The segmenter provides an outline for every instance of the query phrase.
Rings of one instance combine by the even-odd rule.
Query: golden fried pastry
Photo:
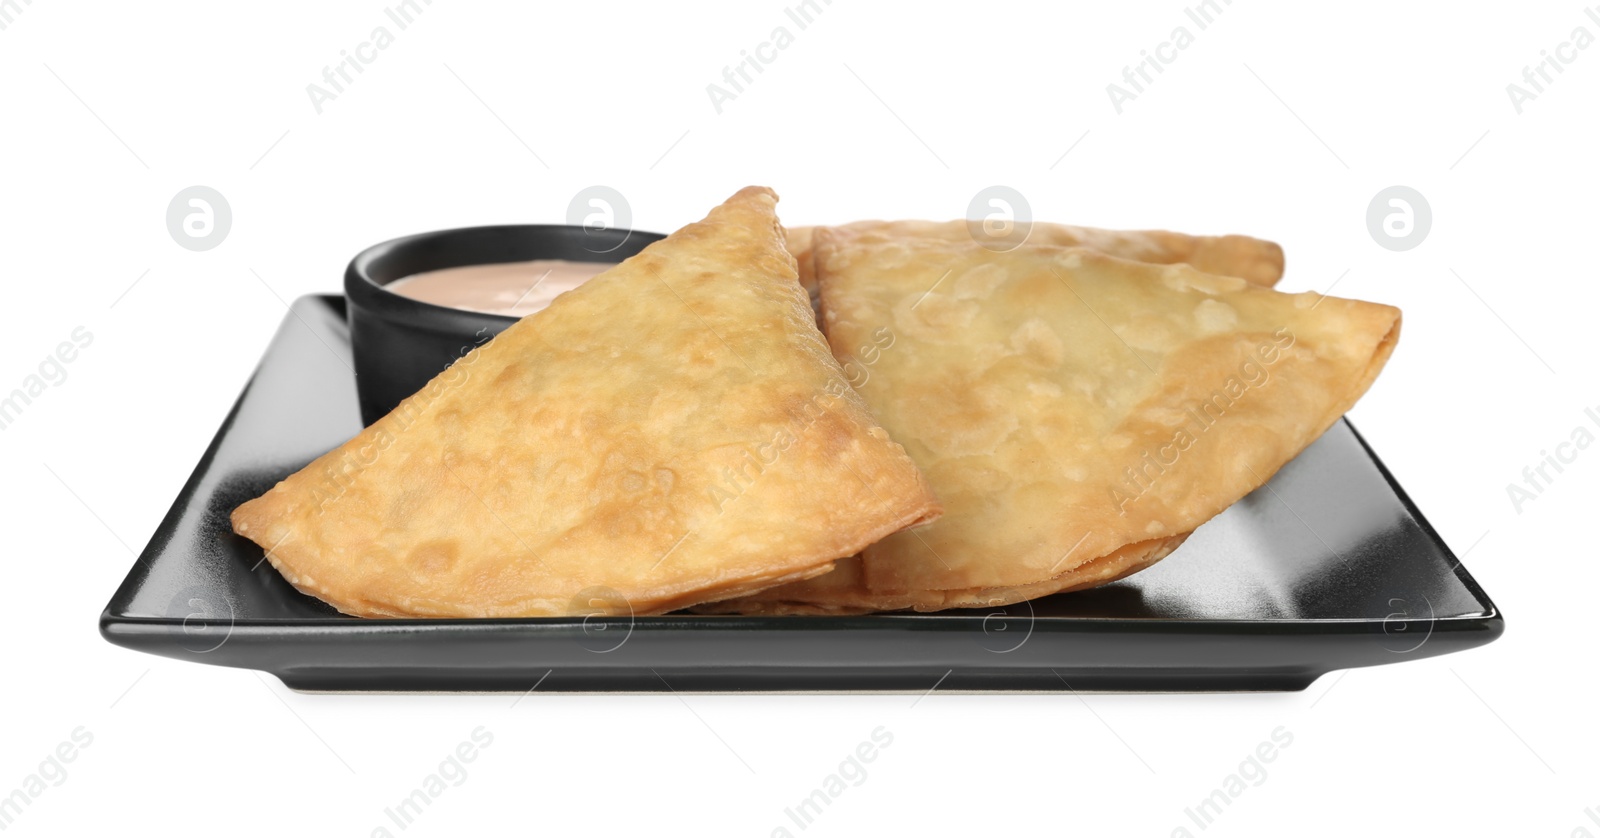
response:
[[[1205,273],[1241,277],[1256,285],[1271,287],[1281,279],[1286,261],[1281,247],[1275,243],[1240,235],[1196,236],[1164,231],[1119,231],[1037,222],[1032,224],[1025,243],[1069,247],[1087,247],[1109,255],[1156,264],[1186,263]],[[927,239],[951,242],[974,241],[969,222],[958,220],[946,222],[912,221],[863,221],[827,228],[838,242],[853,238],[865,243]],[[800,284],[816,299],[818,292],[812,244],[817,227],[791,227],[786,229],[788,248],[797,259]]]
[[[812,259],[812,244],[814,231],[819,228],[811,226],[784,227],[787,249],[796,260],[800,284],[805,288],[814,300],[816,299],[816,289]]]
[[[232,513],[234,530],[268,549],[267,557],[292,584],[349,614],[361,616],[504,617],[606,613],[657,613],[811,577],[890,533],[937,517],[940,507],[908,455],[873,419],[818,333],[776,219],[774,192],[752,186],[708,215],[567,294],[467,355],[385,418]]]
[[[1260,485],[1322,433],[1366,391],[1394,348],[1401,312],[1391,307],[1306,293],[1292,296],[1181,265],[1162,266],[1119,259],[1094,250],[1027,245],[999,254],[969,242],[871,242],[818,230],[815,255],[829,342],[841,362],[862,367],[855,381],[876,416],[925,472],[947,510],[937,524],[875,543],[837,579],[831,574],[717,606],[727,612],[827,613],[829,609],[940,608],[1000,604],[1101,584],[1150,565],[1174,549],[1188,533]]]

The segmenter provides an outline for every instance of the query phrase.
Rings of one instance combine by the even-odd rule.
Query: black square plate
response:
[[[1299,690],[1326,672],[1449,653],[1489,643],[1503,633],[1503,618],[1348,423],[1341,421],[1261,488],[1197,531],[1177,552],[1156,566],[1114,585],[995,609],[847,617],[725,617],[693,616],[468,620],[366,620],[350,618],[295,590],[264,559],[260,547],[230,532],[229,511],[360,431],[343,298],[313,295],[297,300],[256,372],[158,530],[100,618],[101,633],[113,644],[178,659],[265,670],[299,691],[525,691],[538,682],[547,691],[1063,691]]]

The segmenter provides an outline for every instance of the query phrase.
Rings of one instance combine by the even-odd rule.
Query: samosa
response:
[[[738,613],[839,613],[908,608],[925,611],[1007,603],[1106,583],[1148,566],[1172,551],[1193,530],[1263,483],[1327,429],[1366,391],[1389,357],[1398,336],[1401,312],[1388,306],[1305,293],[1292,296],[1183,265],[1164,266],[1119,259],[1093,249],[1030,245],[999,253],[969,241],[871,241],[822,229],[815,232],[815,261],[827,338],[877,417],[922,468],[945,506],[945,516],[925,529],[892,535],[825,576],[702,609]]]
[[[373,617],[510,617],[606,613],[653,614],[807,578],[895,531],[936,518],[941,507],[904,450],[876,423],[818,333],[775,214],[776,194],[752,186],[685,228],[556,300],[465,357],[383,419],[232,513],[234,529],[267,549],[267,558],[293,585],[349,614]]]

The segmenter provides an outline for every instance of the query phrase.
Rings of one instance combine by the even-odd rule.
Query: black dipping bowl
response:
[[[373,424],[464,354],[515,323],[518,318],[455,309],[415,300],[387,290],[384,285],[421,272],[472,265],[549,259],[616,264],[634,255],[664,235],[619,229],[598,230],[566,225],[510,225],[466,228],[417,234],[374,245],[356,256],[345,274],[345,291],[360,408],[364,424]]]

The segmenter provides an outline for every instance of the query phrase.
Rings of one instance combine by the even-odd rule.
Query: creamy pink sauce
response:
[[[430,271],[402,278],[386,285],[387,290],[421,301],[443,306],[485,313],[522,317],[546,308],[557,296],[582,284],[589,279],[614,266],[608,263],[559,260],[534,260],[524,262],[475,265]]]

